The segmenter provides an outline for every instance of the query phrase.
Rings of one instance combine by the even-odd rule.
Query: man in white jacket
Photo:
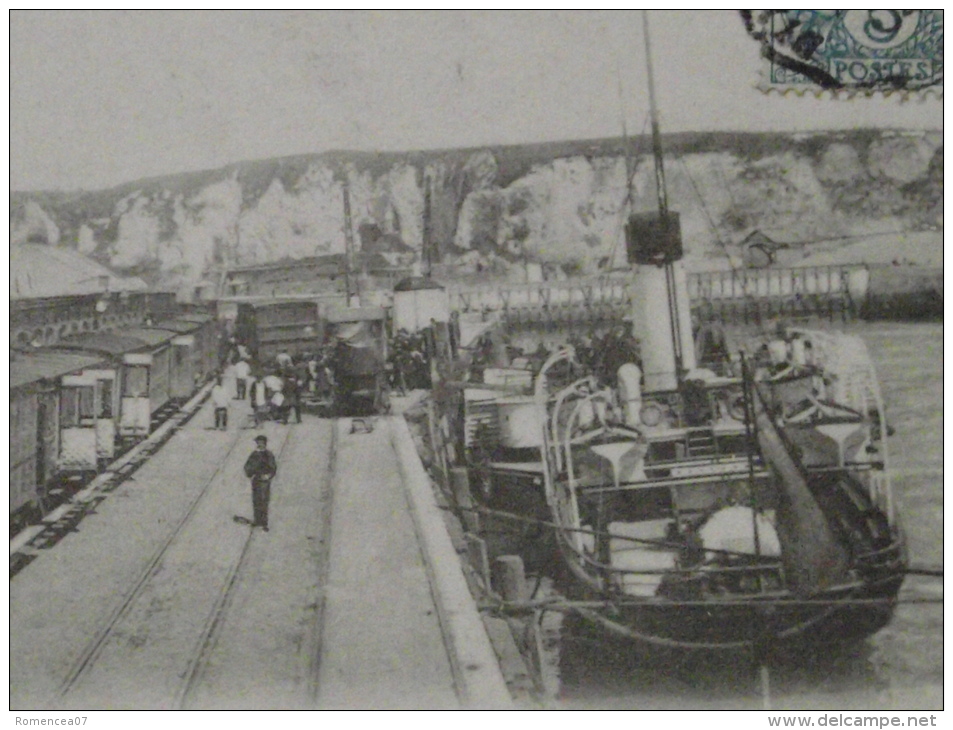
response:
[[[249,363],[245,359],[241,359],[232,367],[236,378],[236,399],[241,400],[245,400],[246,394],[247,380],[251,370]]]
[[[229,396],[222,382],[221,376],[218,376],[211,392],[211,398],[214,406],[215,422],[215,429],[227,430]]]

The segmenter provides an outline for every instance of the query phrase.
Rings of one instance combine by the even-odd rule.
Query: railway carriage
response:
[[[169,369],[169,395],[171,400],[180,402],[188,399],[195,391],[215,370],[217,346],[213,322],[210,317],[205,316],[200,320],[190,320],[183,318],[165,320],[147,329],[153,329],[159,332],[175,332],[170,344],[171,350]]]
[[[145,343],[138,339],[119,332],[96,332],[70,336],[60,341],[56,347],[100,356],[102,363],[100,367],[84,370],[63,378],[61,390],[61,411],[68,413],[82,413],[84,403],[91,402],[98,404],[92,425],[87,418],[76,416],[74,425],[63,429],[64,444],[69,442],[69,451],[62,464],[67,470],[80,471],[92,468],[100,461],[113,458],[116,454],[116,442],[120,433],[123,405],[121,395],[125,373],[124,355],[145,348]],[[95,428],[95,439],[83,430],[91,425]]]
[[[111,394],[104,393],[93,377],[93,387],[80,394],[68,384],[84,374],[101,372],[106,365],[100,356],[68,351],[45,349],[29,353],[13,353],[10,365],[11,426],[10,439],[10,513],[28,520],[45,512],[48,486],[71,462],[74,455],[85,456],[80,466],[94,470],[97,465],[97,438],[100,432],[96,425],[100,416],[111,407]]]
[[[191,314],[163,322],[160,326],[134,327],[116,331],[77,334],[63,339],[53,347],[11,353],[11,446],[10,509],[12,526],[22,526],[47,510],[50,484],[58,478],[98,472],[104,464],[118,457],[122,437],[143,438],[152,430],[155,417],[166,407],[190,396],[217,368],[218,323],[208,315]]]
[[[112,393],[109,417],[103,419],[102,429],[109,428],[113,436],[139,438],[145,437],[150,431],[152,414],[169,401],[169,343],[176,333],[165,330],[150,330],[142,327],[111,332],[100,332],[71,336],[62,340],[58,346],[62,348],[91,352],[108,357],[109,367],[100,373],[87,373],[68,384],[80,388],[95,388]],[[100,456],[113,456],[112,452]]]
[[[173,373],[174,342],[178,333],[164,329],[140,327],[123,330],[123,334],[143,342],[144,346],[136,351],[123,353],[123,371],[120,437],[145,438],[152,431],[154,415],[172,402],[172,380],[179,380],[179,376]],[[184,354],[177,369],[182,372],[191,373],[191,366]]]
[[[195,345],[193,351],[193,389],[197,387],[214,376],[220,367],[219,352],[222,336],[222,328],[220,323],[213,315],[197,313],[178,314],[174,320],[193,324],[195,328],[191,333],[195,338]]]

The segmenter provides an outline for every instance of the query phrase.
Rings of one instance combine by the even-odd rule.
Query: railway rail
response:
[[[352,430],[350,420],[307,418],[299,425],[263,424],[280,466],[272,488],[270,533],[251,530],[234,518],[250,514],[249,485],[241,470],[256,431],[240,427],[226,434],[202,424],[211,418],[208,404],[196,419],[155,454],[157,461],[97,505],[73,533],[11,583],[11,631],[17,636],[11,648],[11,707],[26,709],[271,709],[445,707],[504,705],[508,698],[492,649],[473,650],[474,625],[483,631],[473,600],[466,594],[474,624],[463,627],[459,591],[435,584],[448,568],[431,565],[458,554],[436,555],[419,517],[419,498],[409,496],[408,480],[426,481],[422,467],[408,471],[406,445],[394,434],[404,427],[400,418],[374,418],[374,428]],[[140,523],[154,514],[156,525]]]
[[[246,456],[237,450],[241,431],[236,431],[234,438],[213,472],[171,531],[70,670],[58,692],[60,703],[71,708],[89,701],[97,703],[125,684],[118,674],[137,677],[138,684],[155,668],[147,665],[156,662],[155,651],[142,651],[145,640],[133,638],[142,635],[142,620],[156,621],[156,601],[168,601],[174,610],[184,604],[186,610],[180,608],[160,651],[167,657],[188,657],[184,671],[162,674],[151,688],[161,690],[150,698],[158,709],[181,709],[195,690],[228,608],[229,600],[241,575],[255,532],[248,530],[225,550],[224,565],[217,565],[207,578],[215,583],[210,607],[206,595],[209,587],[170,585],[166,575],[184,560],[187,567],[199,535],[209,532],[208,509],[237,473]],[[186,622],[195,622],[204,607],[208,612],[198,636],[193,639],[181,630]],[[197,600],[202,593],[202,600],[175,602],[183,590],[189,590]],[[286,431],[275,456],[280,460],[291,433]]]

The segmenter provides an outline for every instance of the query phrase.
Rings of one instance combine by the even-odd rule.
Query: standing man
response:
[[[229,396],[223,384],[221,375],[216,377],[216,382],[211,391],[211,397],[214,406],[215,424],[215,429],[227,430]]]
[[[236,379],[236,400],[245,400],[246,394],[247,380],[250,374],[251,369],[247,360],[242,357],[233,367],[234,372]]]
[[[267,449],[267,437],[263,435],[255,436],[256,450],[251,453],[244,466],[245,475],[251,479],[253,511],[254,518],[252,526],[258,526],[268,533],[268,511],[270,496],[271,479],[275,476],[277,468],[275,458],[272,452]]]
[[[284,350],[277,355],[276,358],[279,374],[284,376],[290,374],[293,364],[293,358]]]
[[[286,381],[287,398],[285,408],[283,422],[286,423],[289,421],[290,413],[293,412],[297,423],[301,424],[301,382],[296,376],[290,376]]]
[[[268,404],[267,399],[266,388],[262,377],[253,377],[251,383],[249,397],[255,429],[259,428],[262,422],[267,419]]]

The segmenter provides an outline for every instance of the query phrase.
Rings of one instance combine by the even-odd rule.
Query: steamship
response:
[[[667,206],[663,157],[650,70],[649,89],[658,210],[628,213],[625,237],[633,284],[632,333],[640,343],[640,361],[624,363],[609,379],[584,370],[571,346],[551,354],[531,382],[527,371],[492,369],[493,387],[522,391],[519,395],[472,391],[465,405],[465,425],[477,490],[491,503],[547,524],[562,563],[560,587],[564,607],[618,635],[654,646],[700,651],[859,639],[873,633],[890,621],[907,563],[891,490],[884,409],[877,379],[862,339],[848,335],[783,327],[736,353],[711,338],[700,353],[692,330],[678,214]]]

